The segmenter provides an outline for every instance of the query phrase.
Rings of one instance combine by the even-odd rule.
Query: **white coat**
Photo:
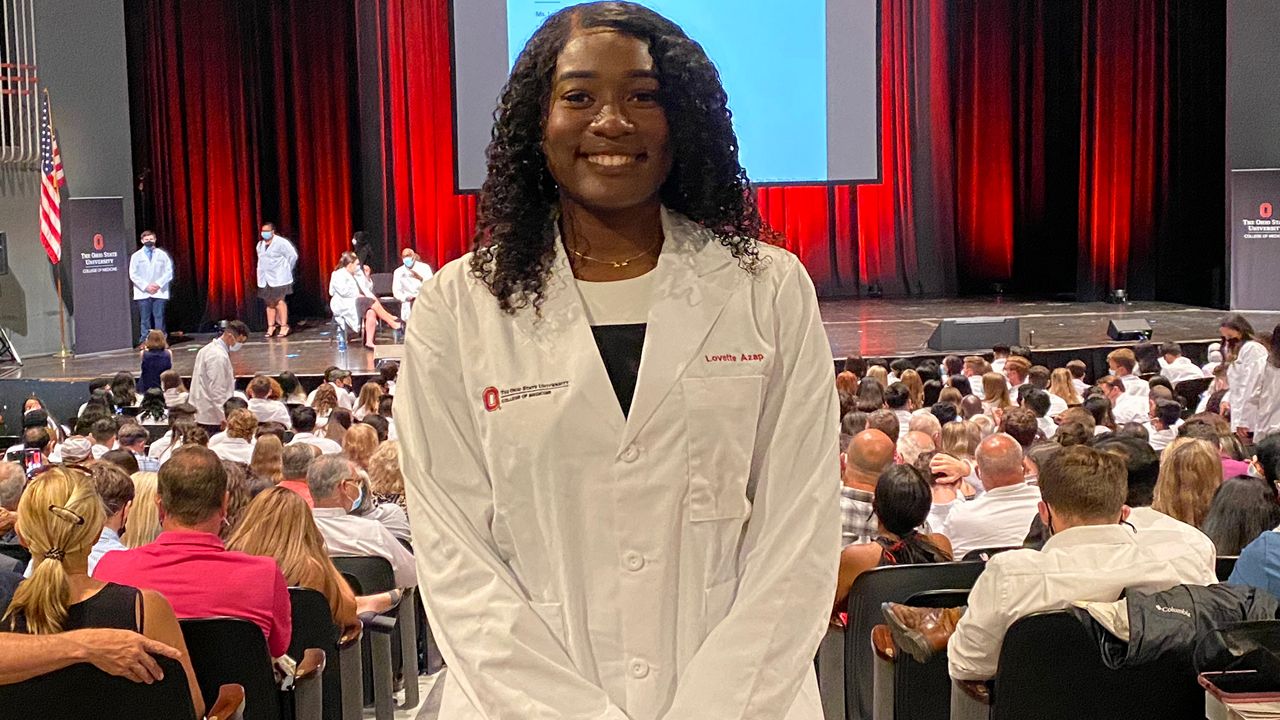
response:
[[[168,253],[158,248],[153,248],[151,259],[146,256],[145,247],[134,252],[130,258],[129,275],[133,293],[133,300],[152,299],[170,299],[170,286],[174,273],[173,263]],[[146,288],[155,283],[160,288],[154,293],[149,293]]]
[[[197,410],[195,417],[197,423],[209,425],[220,425],[225,419],[222,406],[235,392],[235,377],[228,347],[221,338],[217,337],[198,351],[193,368],[188,400]]]
[[[564,250],[558,241],[541,320],[528,310],[507,316],[461,258],[445,267],[422,288],[422,304],[409,326],[395,409],[415,544],[419,576],[429,619],[449,666],[439,717],[448,720],[737,720],[821,720],[812,660],[827,623],[840,549],[838,414],[831,359],[811,280],[794,255],[773,247],[759,248],[768,265],[755,278],[743,271],[725,247],[687,218],[664,212],[665,243],[657,265],[643,355],[630,416],[624,418],[595,344]]]
[[[257,263],[256,274],[258,288],[277,287],[291,284],[294,280],[293,271],[298,259],[296,250],[291,242],[285,237],[275,235],[269,245],[261,239],[256,243]]]
[[[361,295],[360,286],[355,276],[344,268],[340,267],[331,274],[329,285],[330,307],[335,319],[351,331],[356,332],[360,331],[362,327],[362,321],[357,310],[357,300]]]
[[[1257,429],[1259,407],[1255,399],[1259,391],[1259,383],[1268,360],[1268,349],[1258,341],[1249,341],[1242,344],[1237,359],[1231,363],[1227,370],[1228,391],[1226,396],[1231,408],[1231,430],[1243,427],[1252,430]]]
[[[400,302],[400,318],[407,322],[410,317],[412,305],[410,301],[416,299],[419,295],[423,282],[433,276],[432,268],[425,263],[416,261],[412,270],[402,265],[394,270],[393,277],[392,295]]]

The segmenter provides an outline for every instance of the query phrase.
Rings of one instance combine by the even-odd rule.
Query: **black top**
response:
[[[160,388],[160,374],[172,368],[171,354],[166,350],[148,350],[143,353],[141,364],[141,373],[137,388],[139,394],[145,393],[149,388]]]
[[[640,323],[635,324],[593,326],[591,329],[607,373],[624,415],[628,416],[635,391],[647,325]]]
[[[99,592],[84,601],[70,605],[67,609],[67,616],[63,626],[64,631],[88,628],[99,628],[122,629],[143,633],[140,611],[140,591],[136,588],[108,582]],[[13,618],[13,632],[27,632],[25,616],[18,612]]]

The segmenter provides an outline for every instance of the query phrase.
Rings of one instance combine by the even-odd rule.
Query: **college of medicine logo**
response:
[[[486,387],[482,392],[482,401],[486,412],[494,412],[500,410],[504,404],[534,398],[546,398],[563,391],[567,391],[570,385],[569,379],[546,383],[536,383],[501,389],[494,386]]]
[[[99,233],[94,235],[93,240],[93,246],[95,250],[102,250],[104,247],[104,239],[103,235]]]

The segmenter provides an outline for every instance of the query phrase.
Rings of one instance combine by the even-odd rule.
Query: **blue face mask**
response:
[[[260,234],[263,240],[268,240],[272,238],[273,233],[269,231],[262,231]]]
[[[360,485],[359,490],[358,496],[353,502],[349,512],[355,513],[356,509],[360,507],[363,501],[364,495],[364,490],[363,485]]]
[[[414,259],[411,257],[405,257],[403,260],[403,265],[407,268],[412,268],[414,264]]]

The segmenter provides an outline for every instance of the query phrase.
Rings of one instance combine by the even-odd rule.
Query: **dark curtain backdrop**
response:
[[[759,189],[761,211],[805,263],[823,294],[945,295],[990,293],[997,283],[1008,292],[1092,299],[1124,286],[1132,296],[1212,305],[1222,303],[1225,17],[1221,4],[1184,0],[880,0],[881,183]],[[353,227],[376,227],[380,258],[411,245],[437,267],[467,251],[474,227],[475,198],[453,194],[448,0],[338,0],[319,2],[127,0],[137,168],[146,174],[138,205],[178,254],[185,316],[214,318],[234,313],[252,300],[252,237],[259,217],[279,217],[283,232],[299,240],[305,289],[318,290]],[[309,291],[309,306],[318,309],[325,298]]]
[[[171,320],[176,327],[190,327],[236,316],[262,323],[256,292],[254,245],[261,222],[275,221],[279,233],[294,240],[300,256],[292,305],[295,313],[325,313],[324,284],[360,216],[354,201],[356,137],[353,58],[355,13],[350,3],[297,0],[215,0],[176,3],[165,0],[126,0],[130,81],[139,226],[155,227],[161,245],[173,253],[176,267]]]

